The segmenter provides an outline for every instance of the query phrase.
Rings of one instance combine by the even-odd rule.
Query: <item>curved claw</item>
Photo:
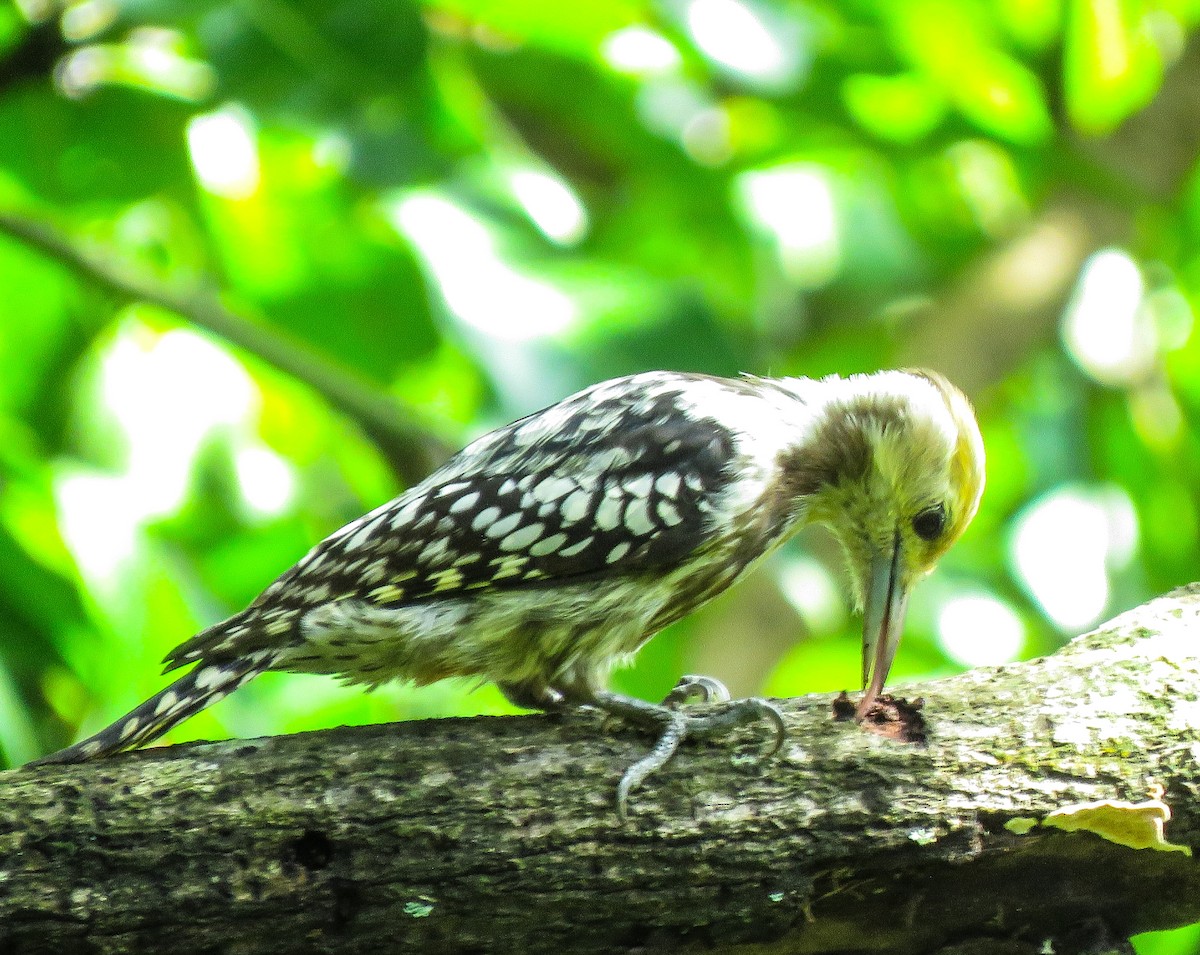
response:
[[[786,724],[782,711],[774,704],[762,698],[749,698],[759,705],[759,716],[774,726],[774,738],[768,750],[762,755],[761,759],[767,759],[775,755],[783,746],[786,736]]]
[[[688,734],[689,717],[679,712],[672,712],[665,728],[658,741],[648,754],[629,767],[622,776],[617,788],[617,813],[622,823],[628,819],[628,799],[630,792],[647,778],[668,763]]]
[[[655,704],[605,691],[597,691],[590,702],[612,716],[617,716],[643,726],[653,725],[662,731],[650,752],[627,769],[617,788],[617,814],[622,821],[628,819],[628,802],[630,793],[650,776],[668,763],[688,737],[715,735],[760,719],[768,721],[775,731],[769,745],[759,760],[768,759],[781,749],[786,735],[786,723],[782,712],[773,702],[760,698],[747,698],[719,704],[715,712],[701,714],[680,710],[668,705]],[[714,686],[724,688],[717,682],[703,677],[681,680],[680,698],[685,700],[694,687],[700,687],[699,693],[709,693]]]
[[[730,693],[723,683],[712,677],[701,675],[684,675],[662,702],[666,706],[675,706],[690,702],[713,703],[721,703],[730,701]]]
[[[714,714],[693,717],[691,729],[693,735],[715,733],[743,725],[755,719],[762,719],[771,724],[774,731],[773,737],[767,750],[762,754],[761,759],[767,759],[774,755],[781,749],[786,737],[786,725],[783,713],[775,704],[763,698],[751,697],[733,701]]]

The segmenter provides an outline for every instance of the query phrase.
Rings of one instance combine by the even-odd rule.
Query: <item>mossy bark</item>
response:
[[[438,720],[328,731],[273,739],[163,748],[78,766],[0,775],[0,953],[283,952],[606,952],[711,949],[747,952],[1031,953],[1120,951],[1128,934],[1200,921],[1200,864],[1184,852],[1126,848],[1095,834],[1037,827],[1020,836],[1004,825],[1093,800],[1141,803],[1157,783],[1175,814],[1165,833],[1173,843],[1200,845],[1200,584],[1149,603],[1039,661],[973,672],[905,690],[926,697],[927,745],[898,744],[833,719],[827,695],[784,701],[790,733],[781,754],[763,763],[753,757],[763,729],[749,726],[728,740],[686,745],[674,761],[633,796],[630,822],[619,824],[612,803],[620,772],[647,749],[647,736],[586,714]]]

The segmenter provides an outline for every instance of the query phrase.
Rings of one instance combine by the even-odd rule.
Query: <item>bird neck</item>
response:
[[[780,459],[783,479],[791,496],[802,501],[813,502],[827,490],[861,481],[868,473],[883,435],[900,427],[906,417],[903,403],[894,395],[864,388],[851,391],[839,388],[811,403],[811,423],[801,441],[787,449]]]

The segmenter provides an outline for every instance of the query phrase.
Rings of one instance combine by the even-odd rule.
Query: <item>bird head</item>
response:
[[[865,694],[855,714],[861,719],[881,692],[899,644],[908,596],[914,584],[927,574],[968,525],[977,510],[984,483],[984,448],[972,408],[964,395],[939,374],[922,371],[890,371],[877,374],[825,379],[820,382],[824,413],[796,464],[809,475],[800,479],[807,488],[807,517],[827,525],[844,550],[856,605],[863,614],[862,675]]]

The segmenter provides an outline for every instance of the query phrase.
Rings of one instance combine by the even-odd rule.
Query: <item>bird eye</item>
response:
[[[912,527],[917,536],[926,541],[932,541],[940,537],[945,528],[946,520],[946,514],[944,508],[940,503],[922,511],[913,518]]]

